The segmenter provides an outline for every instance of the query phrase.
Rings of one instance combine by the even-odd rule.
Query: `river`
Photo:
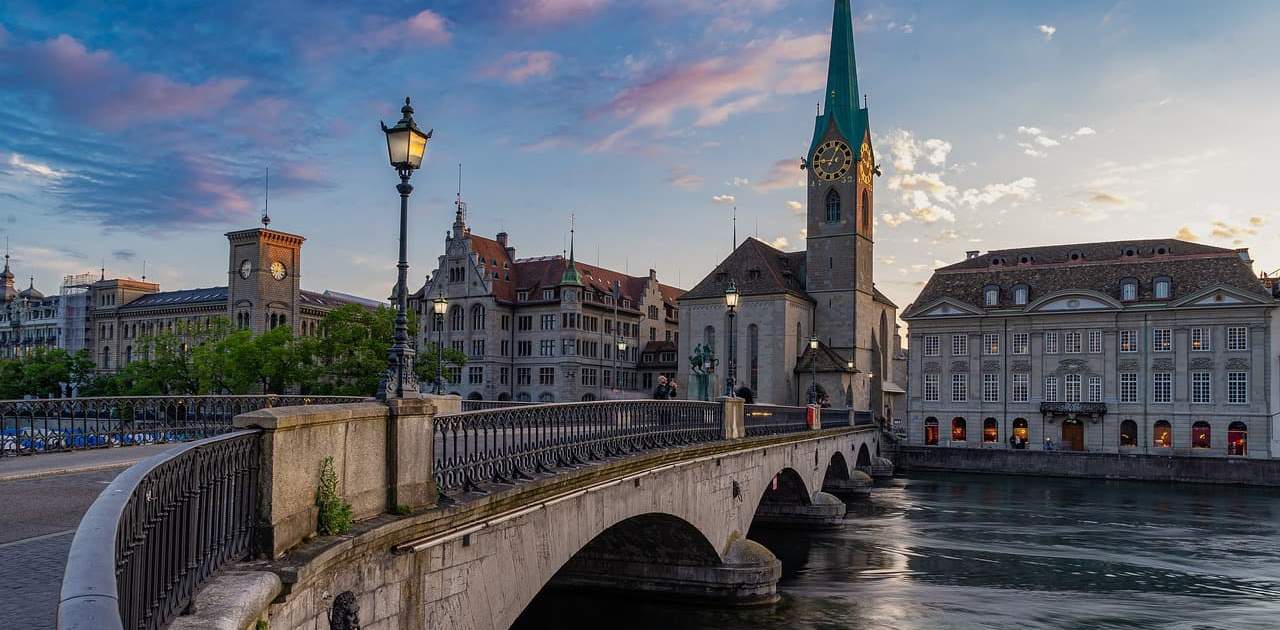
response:
[[[517,629],[548,628],[780,630],[854,628],[931,629],[944,628],[1045,628],[1280,629],[1280,490],[1165,484],[964,475],[923,475],[880,484],[869,501],[852,506],[842,529],[828,532],[751,532],[751,537],[766,545],[784,562],[779,602],[771,607],[730,609],[548,591],[538,598],[516,625]]]

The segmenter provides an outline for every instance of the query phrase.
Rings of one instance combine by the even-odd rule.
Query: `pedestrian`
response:
[[[1053,442],[1051,438],[1045,438],[1045,449],[1043,450],[1050,451],[1054,451]]]
[[[674,378],[671,378],[667,380],[668,387],[667,398],[674,400],[679,398],[679,394],[678,383]]]
[[[744,400],[744,404],[754,404],[754,393],[749,387],[743,386],[736,391],[736,396]]]
[[[656,386],[653,393],[653,398],[657,400],[666,400],[670,398],[670,389],[668,385],[668,382],[665,376],[659,376]]]

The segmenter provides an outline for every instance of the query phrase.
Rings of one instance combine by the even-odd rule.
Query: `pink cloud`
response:
[[[233,78],[216,79],[197,84],[182,83],[159,74],[134,71],[106,51],[90,51],[76,39],[64,34],[50,40],[25,46],[4,46],[6,40],[0,36],[0,67],[8,66],[9,71],[0,70],[0,85],[28,87],[49,94],[52,102],[72,115],[102,129],[117,130],[154,122],[211,116],[228,105],[247,83],[245,79]]]
[[[535,26],[551,25],[588,17],[608,5],[611,0],[510,0],[509,15],[518,23]]]
[[[507,53],[497,61],[481,70],[482,74],[489,77],[499,78],[508,83],[515,84],[523,83],[533,78],[546,76],[550,74],[559,58],[558,54],[548,51],[523,51]]]
[[[373,30],[365,41],[370,48],[377,49],[387,48],[409,42],[418,42],[435,45],[448,44],[451,38],[446,19],[431,10],[424,10],[406,20],[394,22]]]

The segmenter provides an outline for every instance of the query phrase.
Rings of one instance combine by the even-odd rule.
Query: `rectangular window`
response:
[[[555,323],[556,319],[554,314],[542,314],[540,321],[540,329],[546,331],[555,329]]]
[[[500,345],[500,356],[510,356],[510,340],[501,340]]]
[[[1103,352],[1103,333],[1099,330],[1091,330],[1088,334],[1088,352],[1092,354],[1099,354]]]
[[[1059,353],[1059,337],[1057,332],[1046,332],[1044,335],[1044,352],[1047,354],[1055,354]]]
[[[1212,391],[1211,376],[1209,372],[1205,371],[1195,371],[1191,375],[1192,402],[1205,404],[1212,403]]]
[[[520,331],[531,331],[533,328],[533,316],[520,316],[517,321],[518,329]]]
[[[551,386],[555,384],[555,367],[543,367],[539,369],[539,384],[543,386]]]
[[[1044,378],[1044,383],[1043,402],[1058,402],[1059,398],[1058,385],[1059,385],[1057,377],[1053,376],[1048,376]]]
[[[1122,353],[1134,353],[1138,351],[1138,330],[1121,330],[1119,333],[1119,351]]]
[[[470,366],[468,374],[468,383],[472,385],[479,385],[483,384],[483,366]]]
[[[1072,403],[1081,402],[1081,376],[1078,374],[1069,374],[1064,377],[1064,384],[1065,402]]]
[[[517,300],[521,302],[528,301],[529,293],[527,290],[517,291]]]
[[[542,295],[542,299],[550,301],[555,299],[555,293],[554,289],[544,289]]]
[[[983,375],[983,402],[993,403],[1000,401],[1000,374],[987,373]]]
[[[935,373],[924,374],[924,400],[927,402],[938,402],[940,398],[939,387],[939,375]]]
[[[541,340],[539,347],[539,356],[548,357],[555,356],[555,344],[554,340]]]
[[[940,356],[940,338],[936,335],[928,335],[924,337],[924,356]]]
[[[1000,354],[1000,335],[996,333],[988,333],[983,335],[983,353],[986,355],[996,355]]]
[[[1015,403],[1025,403],[1029,401],[1029,374],[1023,373],[1012,374],[1012,384],[1011,401]]]
[[[510,330],[511,320],[511,315],[502,315],[500,318],[500,329],[504,331]]]
[[[1152,350],[1156,352],[1168,352],[1172,351],[1172,338],[1171,329],[1163,328],[1153,329],[1153,345]]]
[[[952,375],[952,402],[967,402],[968,392],[968,374],[959,373]]]
[[[531,368],[521,367],[516,368],[517,385],[531,385]]]
[[[1212,350],[1211,329],[1200,327],[1190,329],[1190,349],[1194,352],[1206,352]]]
[[[1012,336],[1012,354],[1017,355],[1025,355],[1029,354],[1029,333],[1014,333]]]
[[[451,342],[452,349],[460,353],[464,353],[464,341],[460,340],[456,340]]]
[[[500,367],[499,384],[505,386],[510,384],[510,367]]]
[[[532,341],[524,340],[517,342],[517,355],[521,357],[527,357],[532,356]]]
[[[1082,350],[1082,341],[1081,334],[1075,331],[1064,333],[1064,338],[1065,352],[1071,354],[1080,353]]]
[[[485,340],[481,339],[477,339],[471,341],[471,356],[474,358],[483,358],[485,355]]]
[[[1248,351],[1248,329],[1244,326],[1233,326],[1227,328],[1227,351]]]
[[[952,335],[952,356],[969,356],[968,343],[968,335],[966,334]]]
[[[581,383],[584,386],[596,386],[597,382],[597,370],[593,368],[582,368]]]
[[[1103,381],[1101,376],[1090,376],[1088,380],[1088,389],[1087,394],[1088,398],[1088,402],[1096,403],[1102,402],[1103,396]]]
[[[1248,404],[1248,372],[1228,372],[1227,377],[1227,400],[1228,404]]]
[[[1171,403],[1173,396],[1173,387],[1172,374],[1168,372],[1158,372],[1153,375],[1153,380],[1152,403]]]
[[[1138,375],[1134,372],[1120,373],[1120,402],[1125,403],[1138,403]]]
[[[577,348],[575,340],[571,339],[563,339],[561,346],[561,356],[575,356]]]
[[[603,372],[603,386],[608,387],[612,387],[612,380],[613,370],[605,369]]]

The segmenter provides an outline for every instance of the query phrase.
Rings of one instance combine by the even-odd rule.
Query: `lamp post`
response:
[[[846,408],[852,411],[853,409],[853,393],[852,382],[846,392]],[[846,365],[847,371],[851,374],[856,373],[854,361],[848,361]]]
[[[409,342],[407,314],[407,203],[413,188],[409,183],[413,171],[421,167],[422,160],[433,131],[421,132],[413,118],[414,110],[406,97],[401,119],[390,129],[382,122],[381,127],[386,137],[389,159],[400,178],[397,188],[401,198],[399,243],[398,278],[396,287],[397,307],[393,344],[388,353],[388,366],[378,389],[378,398],[382,401],[420,396],[414,368],[415,353]]]
[[[615,391],[621,389],[621,374],[618,368],[623,354],[626,350],[628,345],[624,337],[619,335],[616,339],[616,351],[614,361],[614,385]]]
[[[434,316],[433,318],[437,333],[436,360],[436,377],[434,383],[434,394],[443,396],[444,390],[444,382],[442,368],[442,359],[443,349],[442,340],[445,315],[448,307],[447,300],[443,294],[443,288],[437,287],[437,296],[433,301],[432,307]]]
[[[809,347],[811,351],[811,387],[809,393],[808,400],[809,404],[817,404],[817,393],[816,373],[817,351],[819,342],[816,334],[810,337],[809,342]]]
[[[727,337],[728,361],[726,380],[726,397],[735,397],[736,361],[736,330],[735,323],[736,309],[739,305],[740,295],[733,280],[731,280],[725,290],[725,301],[728,313],[728,333]]]

